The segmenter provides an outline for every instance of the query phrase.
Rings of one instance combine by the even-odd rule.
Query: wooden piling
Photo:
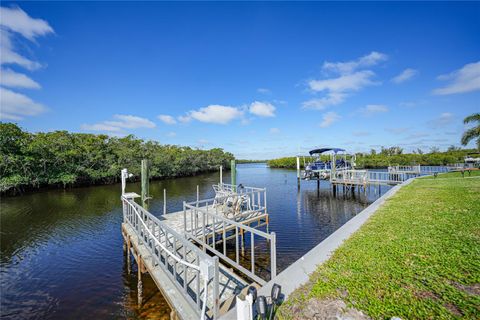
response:
[[[143,291],[142,272],[142,267],[143,261],[142,263],[142,258],[139,254],[137,257],[138,261],[137,260],[138,273],[137,271],[138,277],[138,283],[137,287],[138,293],[138,306],[140,307],[142,306],[143,298]]]
[[[131,272],[131,262],[130,258],[131,254],[131,247],[130,238],[127,237],[127,273],[130,274]]]
[[[165,215],[167,213],[166,202],[166,189],[162,190],[164,191],[164,195],[163,206],[163,214]]]
[[[146,158],[141,161],[141,193],[142,205],[147,211],[148,209],[149,189],[149,162]]]
[[[236,191],[236,163],[234,158],[232,161],[231,159],[231,183],[233,186],[233,190]]]

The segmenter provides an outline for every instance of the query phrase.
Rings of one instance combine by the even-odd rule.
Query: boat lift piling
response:
[[[148,200],[150,199],[149,192],[149,160],[144,158],[141,162],[141,195],[142,205],[147,211],[148,209]]]
[[[223,166],[220,166],[219,171],[219,183],[222,184],[223,184]]]
[[[236,190],[236,163],[234,158],[232,161],[231,159],[231,183],[234,187],[234,193]]]
[[[299,190],[300,187],[300,157],[298,156],[296,157],[296,161],[297,177],[297,184]]]
[[[347,154],[344,149],[338,148],[320,148],[309,151],[310,155],[317,155],[315,160],[305,164],[305,169],[300,175],[299,160],[299,156],[296,157],[297,163],[297,179],[312,180],[317,180],[317,188],[320,188],[320,180],[325,180],[331,183],[334,197],[338,192],[338,186],[342,186],[344,195],[349,191],[353,194],[357,191],[359,195],[363,189],[364,193],[373,186],[373,190],[376,194],[378,185],[378,193],[382,194],[381,185],[387,185],[391,186],[400,184],[412,177],[428,174],[434,174],[440,172],[447,172],[460,170],[458,165],[452,165],[444,167],[431,167],[418,165],[408,166],[392,166],[388,167],[388,171],[380,171],[360,170],[355,168],[355,164],[356,158],[355,154]],[[326,152],[331,152],[329,161],[322,160],[321,155]]]
[[[166,203],[167,205],[166,194],[166,190],[164,187],[163,193],[164,197],[162,198],[164,198],[163,205],[163,214],[165,215],[167,212],[167,208]]]

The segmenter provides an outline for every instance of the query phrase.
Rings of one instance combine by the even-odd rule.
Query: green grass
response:
[[[306,301],[312,297],[320,299],[339,298],[375,319],[389,318],[395,315],[404,319],[450,319],[454,318],[475,319],[480,318],[480,180],[480,172],[472,172],[472,178],[462,179],[460,173],[441,174],[435,179],[431,177],[419,179],[404,187],[373,215],[365,225],[341,246],[325,264],[321,265],[311,277],[310,283],[293,293],[279,310],[279,319],[287,319],[297,317]]]

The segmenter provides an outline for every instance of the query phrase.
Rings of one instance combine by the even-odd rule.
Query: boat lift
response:
[[[471,155],[465,158],[465,165],[459,164],[444,166],[423,166],[419,165],[405,166],[390,166],[387,171],[356,170],[356,156],[348,154],[344,149],[338,148],[320,148],[309,151],[310,156],[315,158],[306,164],[304,156],[304,170],[300,170],[300,156],[297,156],[297,176],[298,188],[300,188],[300,180],[317,180],[317,189],[320,185],[320,180],[330,181],[335,193],[336,187],[340,185],[346,190],[353,190],[357,187],[366,190],[367,187],[373,185],[396,185],[402,183],[410,178],[421,175],[436,174],[443,172],[472,170],[476,166],[480,166],[480,157],[475,158]]]
[[[329,180],[336,171],[351,170],[355,168],[355,164],[356,156],[348,154],[345,149],[337,148],[320,148],[309,151],[309,153],[313,160],[305,164],[305,157],[303,157],[304,165],[304,170],[300,172],[300,166],[299,157],[297,157],[297,163],[298,177],[304,180]]]

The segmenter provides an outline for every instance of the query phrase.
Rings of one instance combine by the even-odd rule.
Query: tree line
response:
[[[373,149],[368,153],[356,153],[356,167],[369,169],[372,168],[385,168],[389,166],[400,165],[413,165],[440,166],[464,162],[464,157],[468,154],[478,152],[478,150],[472,149],[461,149],[453,146],[444,152],[440,152],[438,148],[432,148],[427,154],[419,149],[411,153],[403,153],[403,149],[399,147],[382,148],[379,152]],[[285,157],[271,160],[266,163],[273,168],[296,168],[296,157]],[[314,159],[310,157],[304,157],[306,163]],[[330,156],[324,155],[321,160],[328,160]],[[304,159],[302,156],[300,162],[302,168],[304,165]]]
[[[5,193],[14,193],[45,186],[54,186],[65,187],[70,186],[114,183],[119,181],[121,168],[126,168],[136,176],[140,175],[141,168],[140,164],[142,159],[149,159],[151,164],[150,173],[152,179],[156,179],[195,175],[204,172],[218,170],[220,165],[229,168],[230,160],[234,159],[233,154],[226,152],[219,148],[207,150],[202,150],[174,145],[163,145],[155,141],[146,141],[130,135],[123,137],[113,137],[101,134],[72,133],[65,131],[58,131],[43,133],[31,133],[23,131],[17,124],[0,122],[0,192]]]

